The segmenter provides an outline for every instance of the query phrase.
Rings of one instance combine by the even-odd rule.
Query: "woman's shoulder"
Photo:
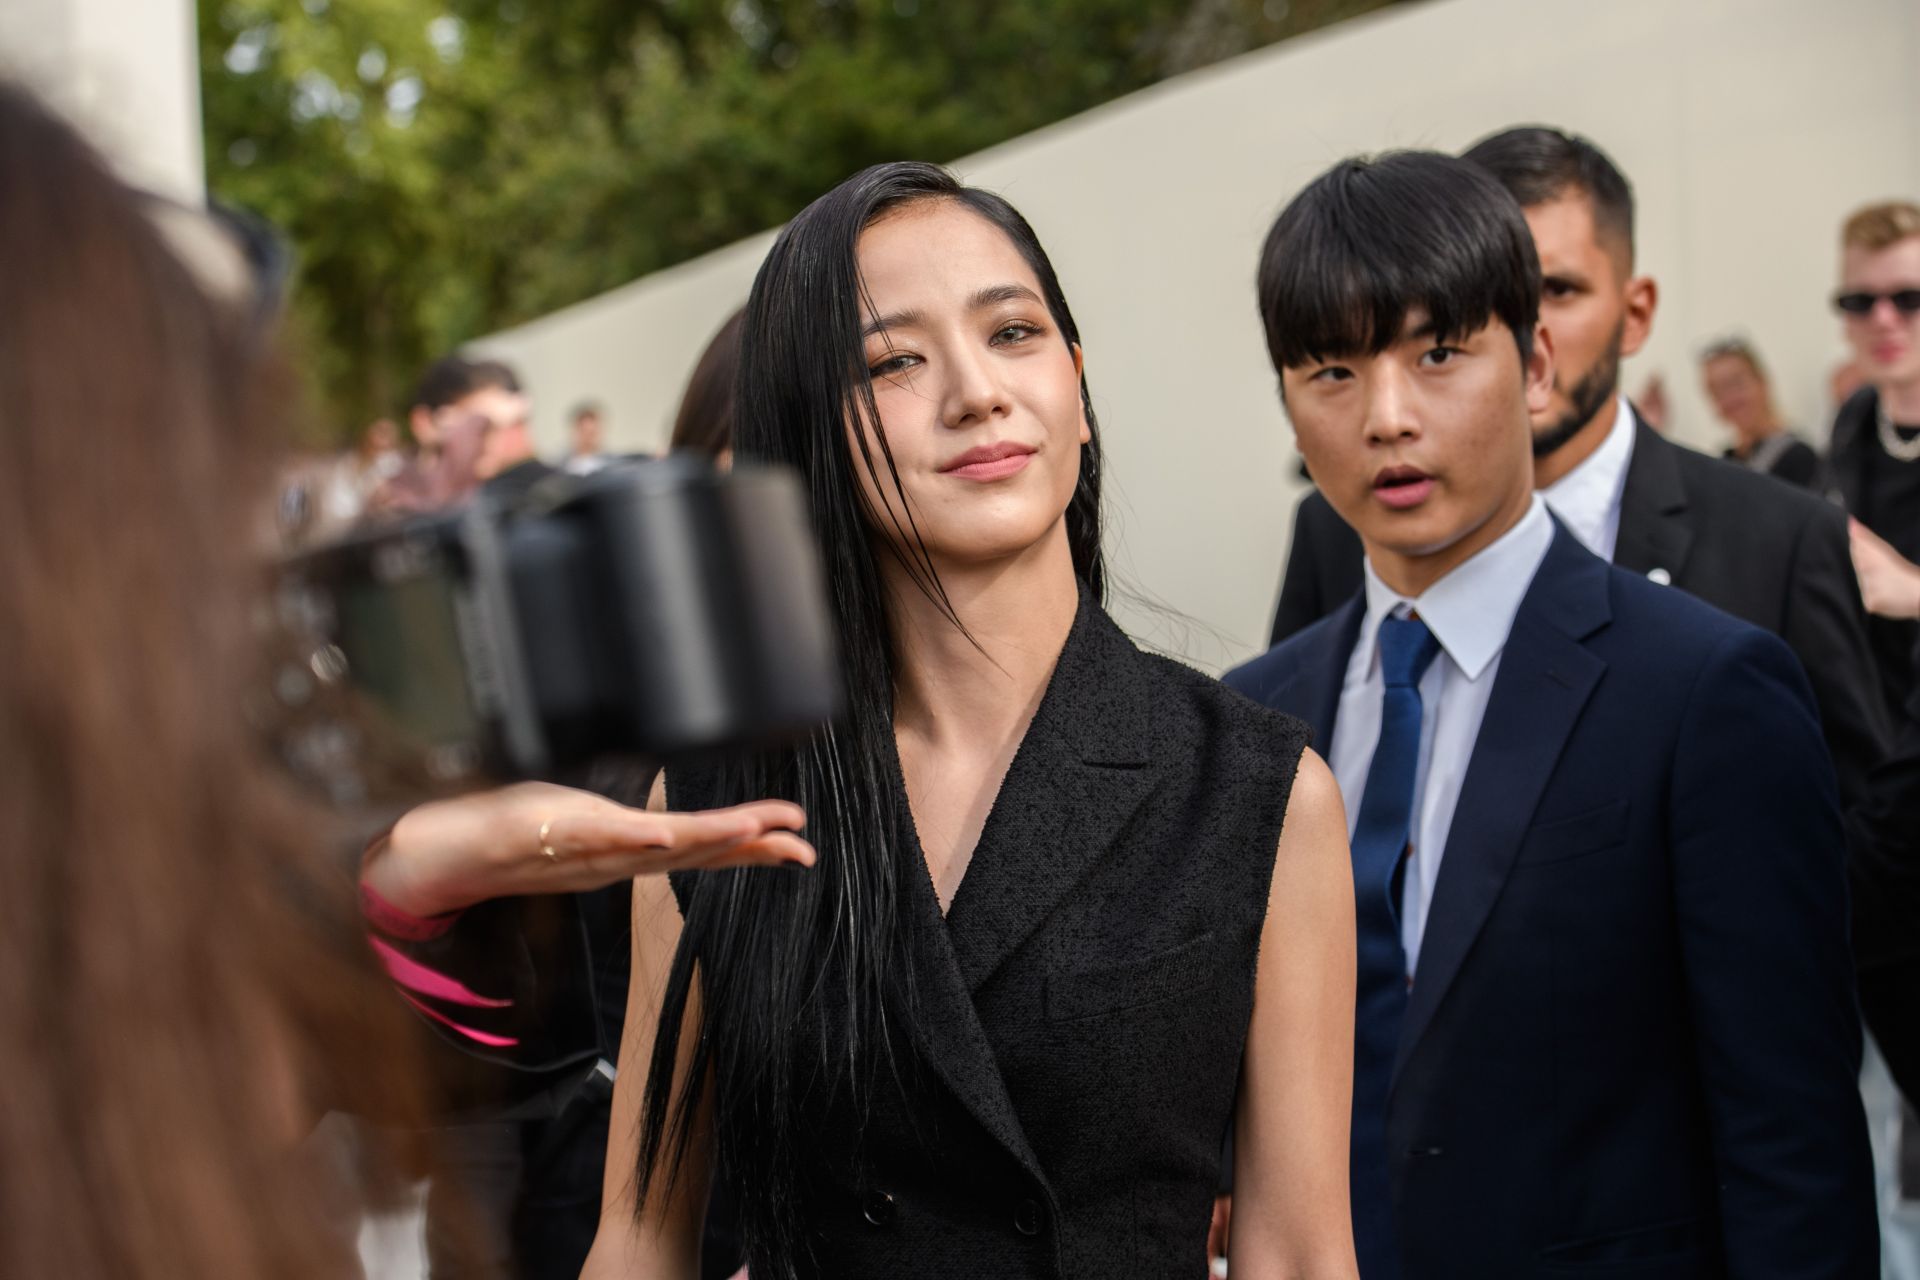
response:
[[[1177,659],[1134,646],[1140,678],[1152,688],[1157,718],[1175,716],[1185,719],[1193,731],[1208,737],[1244,742],[1247,746],[1271,750],[1292,760],[1310,743],[1311,729],[1299,718],[1263,705],[1230,688],[1217,679]]]

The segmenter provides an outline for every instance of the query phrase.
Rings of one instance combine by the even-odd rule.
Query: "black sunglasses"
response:
[[[1910,317],[1920,312],[1920,288],[1908,288],[1885,293],[1875,293],[1863,291],[1841,293],[1834,297],[1833,304],[1841,311],[1853,316],[1865,316],[1871,313],[1880,300],[1890,301],[1901,315]]]

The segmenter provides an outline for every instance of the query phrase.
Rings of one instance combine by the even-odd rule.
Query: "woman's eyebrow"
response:
[[[904,328],[916,326],[922,323],[924,319],[923,313],[913,309],[907,309],[876,317],[868,322],[861,331],[862,339],[895,328]]]
[[[1026,301],[1039,304],[1043,301],[1029,288],[1019,283],[1009,282],[983,288],[976,292],[970,302],[970,310],[979,310],[1009,301]]]

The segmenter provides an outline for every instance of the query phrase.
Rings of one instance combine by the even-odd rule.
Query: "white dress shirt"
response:
[[[1549,507],[1589,551],[1608,561],[1613,561],[1620,521],[1621,501],[1634,446],[1635,420],[1627,399],[1618,396],[1615,416],[1607,436],[1596,451],[1557,481],[1539,491]]]
[[[1366,613],[1344,677],[1329,755],[1330,766],[1344,797],[1351,839],[1380,731],[1383,687],[1376,639],[1382,618],[1417,612],[1442,647],[1418,684],[1423,708],[1411,827],[1411,851],[1405,871],[1400,927],[1409,975],[1413,974],[1454,812],[1504,648],[1520,604],[1551,543],[1555,529],[1538,494],[1524,517],[1509,531],[1410,601],[1381,582],[1369,561],[1365,567]]]

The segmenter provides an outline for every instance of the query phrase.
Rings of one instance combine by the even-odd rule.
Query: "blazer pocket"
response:
[[[1626,840],[1630,803],[1622,799],[1579,814],[1534,825],[1525,833],[1516,864],[1537,866],[1567,861],[1600,852],[1620,845]]]
[[[1218,959],[1212,930],[1174,948],[1120,964],[1092,969],[1050,974],[1045,983],[1044,1004],[1047,1019],[1058,1021],[1089,1017],[1142,1006],[1208,985],[1217,970]]]

